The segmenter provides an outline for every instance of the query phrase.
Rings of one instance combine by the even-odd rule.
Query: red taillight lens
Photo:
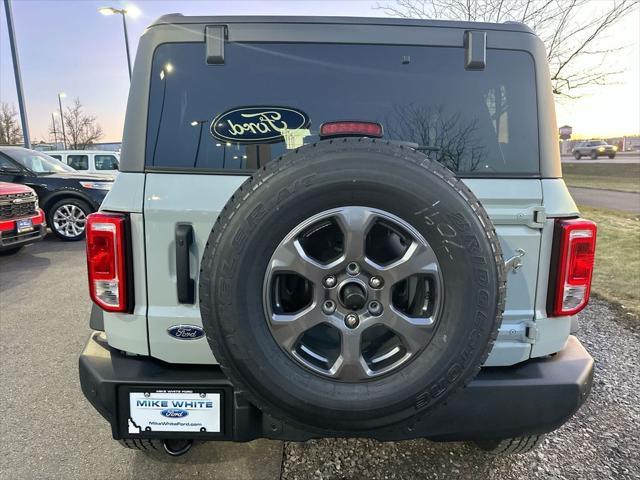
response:
[[[344,121],[337,122],[327,122],[321,125],[320,130],[320,137],[322,138],[340,136],[353,136],[382,137],[383,133],[383,129],[381,124],[374,122]]]
[[[550,275],[550,290],[548,310],[549,316],[558,316],[573,315],[585,307],[589,299],[594,262],[597,229],[596,224],[588,220],[576,219],[563,220],[558,218],[555,224],[553,257]]]
[[[114,214],[98,212],[87,217],[86,238],[87,262],[90,294],[93,301],[104,310],[114,312],[124,312],[128,310],[128,304],[125,239],[126,231],[126,216],[122,214]]]

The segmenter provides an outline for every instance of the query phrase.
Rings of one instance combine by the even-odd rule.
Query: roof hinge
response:
[[[227,29],[227,25],[209,25],[205,27],[206,51],[206,63],[210,65],[219,65],[225,63],[225,43],[228,37]]]
[[[465,62],[465,69],[472,70],[483,70],[486,65],[486,32],[482,31],[465,31],[464,34]]]

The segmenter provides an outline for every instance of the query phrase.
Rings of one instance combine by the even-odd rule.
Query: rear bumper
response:
[[[425,438],[440,441],[456,441],[501,438],[546,433],[559,427],[579,409],[589,394],[593,376],[593,359],[575,337],[571,336],[563,350],[552,357],[532,360],[516,366],[484,368],[468,386],[409,428],[389,427],[385,429],[359,432],[353,436],[390,440]],[[80,380],[84,395],[111,425],[113,438],[171,438],[175,435],[164,433],[129,434],[127,428],[127,393],[130,388],[182,389],[189,388],[214,389],[223,393],[223,407],[222,432],[208,439],[247,441],[257,438],[267,438],[300,441],[327,435],[292,427],[264,414],[248,402],[241,393],[237,392],[218,367],[173,365],[145,357],[129,357],[108,347],[103,333],[96,332],[92,335],[79,360]],[[335,432],[335,436],[351,436],[343,432]]]

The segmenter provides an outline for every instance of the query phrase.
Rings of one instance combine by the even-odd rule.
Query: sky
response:
[[[105,5],[122,7],[131,3],[114,0],[47,0],[12,0],[12,6],[30,129],[32,140],[49,140],[48,130],[52,112],[58,109],[57,92],[66,92],[64,103],[68,105],[78,97],[88,113],[95,116],[104,131],[103,142],[121,140],[129,84],[122,27],[120,16],[102,16],[96,10]],[[579,137],[601,137],[640,133],[640,12],[637,8],[614,31],[608,41],[621,42],[628,47],[615,58],[624,70],[614,84],[595,89],[578,99],[557,101],[558,125],[570,124]],[[163,14],[179,12],[188,15],[299,15],[384,16],[384,12],[374,7],[380,2],[366,0],[344,1],[325,0],[321,1],[290,0],[272,1],[227,0],[209,1],[143,1],[133,2],[142,13],[136,18],[127,18],[131,50],[134,56],[138,39],[148,24]],[[0,99],[18,107],[4,8],[0,5]]]

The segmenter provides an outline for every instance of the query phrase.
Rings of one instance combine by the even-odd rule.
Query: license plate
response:
[[[34,229],[32,221],[32,219],[21,219],[16,221],[16,225],[17,233],[22,233],[31,231]]]
[[[129,392],[130,414],[128,422],[128,430],[130,434],[154,432],[188,432],[219,433],[221,429],[221,411],[222,393],[200,392],[187,390],[158,390],[154,392]]]

